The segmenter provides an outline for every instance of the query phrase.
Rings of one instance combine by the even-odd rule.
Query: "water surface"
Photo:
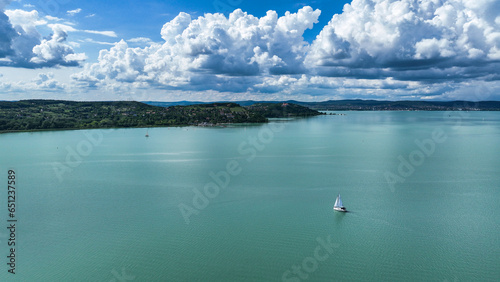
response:
[[[298,266],[309,281],[494,281],[500,279],[500,150],[500,112],[346,112],[344,116],[332,115],[286,121],[275,121],[265,125],[240,125],[223,128],[151,128],[147,139],[145,129],[122,129],[0,134],[1,169],[6,181],[7,169],[14,169],[17,174],[17,275],[8,274],[5,262],[8,250],[6,227],[0,231],[1,281],[131,281],[262,281],[275,281],[284,278],[300,278],[293,266]],[[188,225],[179,208],[179,203],[194,209],[193,197],[209,183],[214,182],[210,175],[226,171],[229,163],[238,165],[238,174],[230,177],[228,185],[208,198],[208,205],[189,217]],[[398,171],[402,158],[410,163],[412,157],[425,156],[410,175],[402,176]],[[335,247],[322,262],[315,258],[315,249],[329,238]],[[416,144],[432,140],[434,132],[440,132],[441,139],[427,154]],[[332,206],[339,192],[349,213],[333,213]],[[7,227],[6,190],[3,188],[1,221]],[[389,185],[386,177],[390,174],[400,177],[400,182]],[[257,147],[250,145],[253,139],[259,142]]]

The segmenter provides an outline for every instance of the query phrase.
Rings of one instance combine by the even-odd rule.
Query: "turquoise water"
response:
[[[7,272],[6,258],[8,254],[7,187],[1,188],[0,228],[0,281],[280,281],[473,281],[498,281],[500,277],[500,112],[346,112],[343,116],[336,115],[284,121],[278,120],[266,125],[241,125],[222,128],[151,128],[147,139],[145,129],[124,129],[0,134],[0,170],[6,184],[8,168],[16,171],[16,275]],[[338,192],[349,212],[344,214],[331,211]],[[222,185],[217,186],[210,173],[218,175]],[[184,207],[184,217],[179,206]]]

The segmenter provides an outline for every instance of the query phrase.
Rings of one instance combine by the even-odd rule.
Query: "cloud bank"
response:
[[[123,40],[110,49],[101,51],[97,63],[86,66],[84,72],[74,75],[74,79],[91,85],[108,80],[114,80],[124,82],[142,82],[173,89],[178,88],[200,90],[214,89],[221,91],[246,91],[250,85],[259,80],[260,75],[277,75],[300,74],[307,71],[304,61],[308,48],[308,43],[304,41],[303,34],[306,29],[311,29],[318,19],[320,11],[305,6],[296,13],[287,13],[280,18],[275,11],[270,11],[261,19],[238,10],[233,11],[228,18],[221,14],[208,14],[193,20],[189,14],[182,13],[163,26],[161,33],[163,44],[154,43],[144,48],[132,48]]]
[[[460,0],[437,1],[433,0],[414,1],[410,0],[397,1],[381,0],[383,1],[357,0],[345,6],[343,14],[335,15],[313,43],[306,61],[318,67],[314,70],[320,75],[338,77],[377,78],[391,77],[400,80],[413,80],[434,82],[440,80],[480,78],[490,80],[497,80],[500,56],[500,2],[493,0],[472,1]]]
[[[52,28],[52,35],[47,38],[43,38],[36,27],[46,25],[46,21],[40,18],[37,11],[33,10],[29,12],[16,9],[18,10],[9,10],[0,12],[0,26],[3,26],[1,34],[3,39],[0,54],[4,59],[0,61],[0,65],[17,67],[34,68],[60,66],[76,66],[85,58],[84,54],[76,54],[72,47],[67,42],[67,32],[55,24]]]
[[[350,4],[345,4],[342,14],[335,15],[311,44],[304,41],[303,33],[317,23],[321,12],[306,6],[295,13],[287,13],[280,18],[273,10],[260,19],[236,9],[227,17],[221,14],[206,14],[196,19],[183,12],[164,25],[161,31],[163,44],[154,43],[144,48],[130,48],[124,40],[107,50],[102,50],[97,63],[86,65],[83,71],[72,77],[83,85],[95,86],[112,83],[132,83],[169,89],[230,91],[234,92],[285,93],[304,91],[312,95],[318,95],[328,89],[354,93],[361,90],[376,97],[378,90],[408,97],[419,92],[440,93],[449,92],[473,80],[496,83],[500,77],[500,2],[493,0],[470,1],[464,0],[403,0],[399,1],[383,0],[355,0]]]

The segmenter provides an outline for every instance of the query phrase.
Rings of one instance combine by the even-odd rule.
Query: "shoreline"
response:
[[[43,129],[16,130],[0,131],[0,135],[2,134],[15,133],[46,132],[51,131],[67,131],[90,130],[114,129],[138,129],[145,128],[143,129],[156,128],[178,128],[188,127],[211,128],[224,128],[233,125],[263,125],[268,123],[269,121],[265,122],[251,123],[246,122],[244,123],[225,123],[209,125],[199,125],[201,124],[193,125],[175,125],[167,126],[169,125],[155,126],[149,126],[127,127],[108,127],[86,128],[65,128]]]

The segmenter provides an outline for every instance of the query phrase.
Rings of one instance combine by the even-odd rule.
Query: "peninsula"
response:
[[[23,100],[14,102],[0,102],[0,132],[40,130],[74,129],[113,128],[142,127],[187,126],[213,126],[231,123],[262,123],[267,122],[268,118],[291,117],[303,117],[319,115],[323,113],[299,105],[287,103],[260,103],[245,107],[229,102],[165,107],[150,105],[144,103],[131,101],[101,102],[83,102],[52,100]]]

